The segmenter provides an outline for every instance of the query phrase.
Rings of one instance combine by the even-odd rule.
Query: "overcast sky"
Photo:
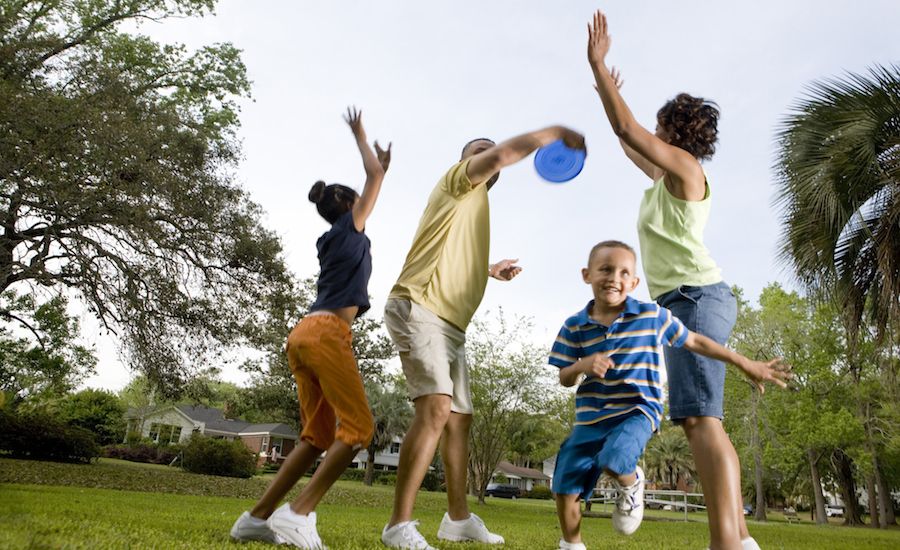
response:
[[[264,223],[282,237],[288,264],[299,277],[317,273],[315,241],[328,227],[305,196],[317,178],[361,188],[365,177],[354,141],[340,116],[348,104],[360,106],[370,140],[394,141],[393,160],[367,231],[372,243],[374,269],[368,290],[374,299],[370,315],[381,317],[384,301],[401,268],[430,191],[470,138],[486,136],[498,140],[553,124],[565,124],[585,134],[589,153],[583,173],[566,185],[545,184],[534,172],[532,157],[504,171],[491,193],[491,259],[519,258],[524,272],[511,283],[490,280],[480,312],[502,306],[507,312],[533,317],[535,342],[548,347],[563,320],[590,300],[590,288],[581,281],[580,270],[593,243],[616,238],[637,246],[636,219],[641,195],[650,182],[623,155],[604,115],[586,58],[586,24],[595,8],[606,10],[613,42],[607,61],[621,69],[625,82],[622,94],[637,119],[653,131],[657,108],[680,91],[713,99],[721,108],[719,152],[706,165],[711,184],[713,207],[705,239],[727,282],[741,286],[752,300],[772,280],[792,287],[790,274],[775,262],[779,236],[777,212],[772,209],[774,138],[779,122],[809,82],[900,60],[900,1],[771,1],[751,2],[679,1],[550,2],[543,0],[318,1],[225,0],[213,16],[142,25],[139,32],[194,48],[215,42],[230,42],[241,49],[252,83],[253,99],[243,102],[240,133],[245,157],[237,172],[241,183],[266,212]],[[87,336],[98,347],[100,367],[88,386],[119,389],[131,378],[108,338]],[[245,375],[228,367],[224,378],[241,383]],[[634,296],[650,299],[643,281]],[[85,320],[86,333],[94,332],[95,324]]]

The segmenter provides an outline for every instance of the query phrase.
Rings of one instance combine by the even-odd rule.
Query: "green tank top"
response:
[[[708,179],[706,183],[706,195],[702,201],[685,201],[672,196],[661,177],[644,194],[639,211],[637,228],[639,237],[643,269],[653,299],[680,286],[704,286],[722,281],[721,272],[703,243],[703,233],[709,216],[711,201]]]

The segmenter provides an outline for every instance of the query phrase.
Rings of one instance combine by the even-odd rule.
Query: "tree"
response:
[[[475,320],[466,346],[467,362],[470,372],[474,414],[471,430],[469,470],[470,483],[482,504],[484,500],[484,492],[498,464],[509,452],[517,420],[524,414],[539,414],[549,409],[549,404],[559,392],[559,385],[548,369],[546,351],[528,342],[527,338],[532,325],[527,319],[518,318],[508,321],[501,309],[490,324],[480,319]],[[561,441],[565,434],[560,433],[558,437]]]
[[[388,447],[392,443],[394,438],[403,436],[408,429],[413,417],[413,410],[410,404],[408,394],[405,389],[401,387],[401,382],[395,379],[385,386],[368,380],[365,385],[366,393],[375,424],[373,437],[367,448],[368,457],[364,479],[365,485],[371,486],[374,480],[375,453]]]
[[[125,408],[117,396],[107,391],[95,389],[87,389],[67,396],[56,406],[58,418],[70,425],[81,427],[92,432],[100,445],[112,444],[121,442],[124,430],[124,416]]]
[[[782,123],[778,138],[780,150],[777,167],[779,191],[777,201],[782,210],[782,260],[792,266],[799,277],[810,287],[829,291],[847,315],[847,326],[852,344],[859,329],[863,310],[868,308],[878,328],[882,330],[900,317],[900,149],[900,67],[875,66],[868,75],[848,74],[845,78],[811,83],[806,96],[794,104],[792,112]]]
[[[682,434],[680,429],[669,426],[664,428],[650,440],[642,459],[644,463],[648,479],[661,482],[670,490],[677,490],[679,480],[687,481],[696,478],[696,472],[692,454],[686,438]]]
[[[259,224],[260,210],[231,178],[240,155],[237,100],[249,94],[249,82],[238,50],[229,44],[215,44],[190,53],[181,45],[161,45],[146,37],[120,31],[122,24],[210,13],[216,0],[121,0],[113,2],[76,1],[0,2],[0,244],[0,292],[23,285],[68,289],[78,296],[106,329],[118,335],[131,366],[167,393],[177,394],[191,367],[235,344],[255,344],[253,338],[266,317],[270,297],[290,286],[278,238]],[[0,316],[18,322],[8,299],[0,303]]]
[[[72,391],[82,381],[94,371],[96,360],[93,351],[79,342],[79,322],[67,313],[67,301],[64,296],[58,295],[38,306],[33,295],[18,295],[11,291],[5,291],[1,299],[10,306],[11,314],[28,325],[31,338],[16,335],[8,328],[0,327],[0,391],[7,395],[13,407],[27,400],[33,404],[61,397]]]

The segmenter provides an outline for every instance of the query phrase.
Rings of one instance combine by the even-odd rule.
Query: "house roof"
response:
[[[282,423],[266,423],[256,424],[237,419],[226,419],[222,409],[213,408],[197,405],[189,405],[182,404],[172,407],[191,421],[197,424],[204,424],[206,433],[210,431],[223,434],[236,435],[262,434],[269,435],[275,435],[285,437],[298,438],[297,432],[287,425]],[[164,407],[143,416],[151,416],[156,413],[165,410],[170,410],[170,407]],[[137,415],[137,410],[129,410],[126,416]]]
[[[508,476],[512,476],[525,479],[542,480],[549,480],[550,478],[541,471],[530,468],[516,466],[506,461],[501,461],[497,466],[496,470],[503,473]]]

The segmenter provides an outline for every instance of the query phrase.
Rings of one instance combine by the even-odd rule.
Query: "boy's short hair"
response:
[[[635,250],[629,245],[621,241],[615,240],[607,240],[596,244],[592,248],[589,254],[588,261],[588,265],[589,265],[596,251],[603,248],[620,248],[629,251],[634,257],[636,262],[637,258]]]
[[[477,138],[471,140],[465,144],[461,151],[460,159],[462,159],[465,154],[465,152],[470,145],[479,141],[485,141],[489,142],[494,145],[496,145],[496,142],[489,138]]]

